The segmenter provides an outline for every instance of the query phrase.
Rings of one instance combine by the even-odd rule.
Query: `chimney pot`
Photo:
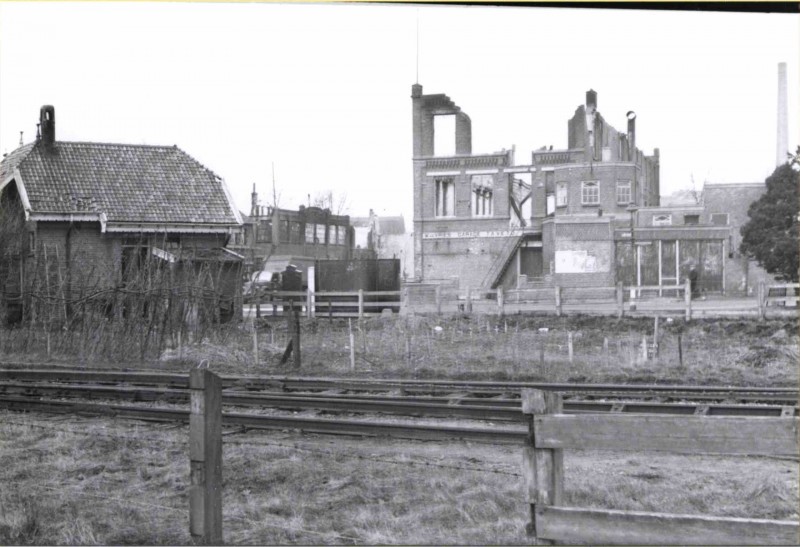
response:
[[[46,147],[52,147],[55,143],[55,113],[53,105],[43,105],[40,110],[40,116],[41,138]]]

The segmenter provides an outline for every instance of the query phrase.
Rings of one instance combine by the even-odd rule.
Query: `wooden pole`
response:
[[[354,339],[354,335],[353,333],[351,320],[352,319],[348,318],[349,343],[350,353],[350,358],[351,370],[355,370],[355,360]]]
[[[312,319],[314,316],[314,298],[310,289],[307,289],[306,293],[306,298],[307,318]]]
[[[497,304],[501,314],[505,313],[504,312],[504,292],[503,287],[498,287],[497,290]]]
[[[301,368],[301,351],[300,328],[299,310],[295,310],[293,306],[290,315],[290,319],[292,322],[292,327],[293,357],[294,367],[298,369]]]
[[[657,315],[654,320],[653,349],[654,347],[654,357],[658,356],[659,350],[659,327],[660,317]]]
[[[256,288],[255,291],[256,296],[255,296],[256,318],[261,318],[261,308],[260,304],[261,304],[260,292],[258,288]]]
[[[617,314],[617,318],[622,318],[624,314],[624,305],[623,290],[623,286],[622,282],[618,282],[616,286],[616,292]]]
[[[441,286],[442,285],[436,285],[435,290],[435,296],[436,310],[437,314],[441,314],[442,303]]]
[[[553,544],[551,542],[537,537],[537,516],[548,506],[558,506],[562,504],[564,475],[563,468],[563,449],[537,449],[537,415],[548,414],[560,414],[562,410],[562,399],[560,393],[524,388],[521,393],[522,397],[522,410],[528,424],[528,434],[523,451],[522,473],[524,482],[524,488],[530,512],[530,522],[527,527],[527,532],[536,544],[542,545]]]
[[[561,291],[561,286],[555,286],[555,311],[557,316],[561,316],[562,312]]]
[[[641,351],[641,357],[643,362],[646,362],[648,359],[647,338],[646,334],[642,334]]]
[[[541,372],[544,373],[545,367],[545,336],[540,334],[539,352],[539,356],[540,368]]]
[[[691,283],[689,279],[687,279],[684,286],[685,298],[685,319],[687,322],[691,320],[692,314],[692,305],[691,300],[692,296],[691,291]]]
[[[361,319],[363,318],[364,310],[364,300],[363,289],[359,289],[358,292],[358,318]]]
[[[765,285],[764,281],[760,281],[758,285],[757,292],[757,296],[758,312],[759,320],[765,320],[765,298],[766,294]]]
[[[573,334],[570,330],[570,332],[568,332],[568,359],[571,364],[573,361]]]
[[[682,342],[682,335],[680,334],[679,333],[677,338],[678,346],[679,365],[682,369],[683,365],[683,361]]]
[[[189,490],[190,510],[190,532],[194,543],[205,545],[219,545],[223,544],[222,521],[222,474],[221,397],[222,383],[219,377],[206,369],[193,369],[190,374],[190,486]]]
[[[257,326],[255,320],[252,325],[253,341],[253,354],[254,364],[257,366],[259,362],[258,353],[258,339]]]

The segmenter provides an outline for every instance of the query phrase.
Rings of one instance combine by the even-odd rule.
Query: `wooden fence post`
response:
[[[292,337],[293,349],[293,357],[294,367],[298,369],[301,368],[301,350],[299,309],[298,311],[293,308],[290,316]]]
[[[497,304],[500,310],[500,313],[503,314],[504,312],[504,291],[502,286],[501,286],[497,288]]]
[[[561,316],[562,312],[561,291],[561,286],[555,286],[555,311],[557,316]]]
[[[436,285],[435,290],[435,296],[436,310],[437,314],[441,314],[442,303],[441,286],[442,285]]]
[[[544,375],[545,367],[545,339],[543,334],[538,335],[540,339],[539,348],[539,352],[540,372]]]
[[[257,366],[259,362],[258,355],[258,339],[257,326],[256,321],[253,321],[252,327],[253,329],[253,352],[254,364]]]
[[[764,281],[760,281],[758,285],[757,293],[758,307],[758,315],[760,320],[765,320],[765,310],[766,304],[765,300],[766,294],[765,285]]]
[[[355,351],[354,344],[355,344],[353,331],[352,328],[351,320],[352,319],[348,318],[349,345],[350,353],[350,357],[351,371],[355,369]]]
[[[691,320],[692,314],[692,305],[691,301],[692,297],[691,288],[691,283],[689,279],[687,279],[684,286],[685,298],[685,319],[687,322]]]
[[[222,545],[223,540],[222,527],[222,475],[221,396],[222,384],[220,378],[207,369],[193,369],[190,373],[190,487],[189,491],[190,507],[190,533],[195,544],[212,545]]]
[[[307,317],[310,319],[314,317],[314,302],[312,292],[310,289],[307,289],[306,299]]]
[[[537,539],[536,514],[547,506],[557,506],[562,503],[563,493],[563,449],[536,449],[537,415],[548,414],[560,414],[562,410],[561,394],[526,388],[521,390],[522,402],[522,410],[526,417],[528,425],[528,435],[523,451],[522,473],[527,501],[530,509],[530,522],[527,527],[527,532],[537,544],[553,544],[548,540]]]
[[[616,285],[616,293],[617,315],[618,318],[622,318],[624,314],[624,308],[623,285],[620,281]]]
[[[568,359],[571,364],[573,361],[574,354],[573,353],[573,334],[570,330],[568,333]]]
[[[256,318],[260,318],[261,316],[261,308],[260,304],[261,304],[260,292],[256,287],[255,292],[256,296],[255,296]]]

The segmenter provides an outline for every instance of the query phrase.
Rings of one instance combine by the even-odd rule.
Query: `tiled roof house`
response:
[[[40,113],[41,136],[33,143],[24,145],[7,155],[0,164],[0,201],[16,203],[22,214],[27,235],[26,252],[20,253],[20,269],[40,251],[48,248],[51,255],[56,253],[84,275],[91,275],[108,284],[118,284],[126,247],[148,247],[153,255],[179,261],[189,255],[200,260],[238,261],[242,258],[224,249],[229,238],[241,230],[242,219],[223,180],[185,152],[175,146],[161,146],[55,141],[55,113],[52,106],[43,106]]]

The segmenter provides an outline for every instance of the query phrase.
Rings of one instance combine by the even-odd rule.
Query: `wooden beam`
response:
[[[190,486],[189,490],[190,510],[190,533],[195,544],[212,545],[222,545],[222,447],[221,426],[222,422],[221,401],[222,382],[220,377],[205,369],[193,369],[190,374]]]
[[[723,454],[773,455],[797,456],[798,452],[798,418],[719,416],[605,415],[582,414],[578,415],[556,414],[534,417],[536,432],[536,448],[653,451],[692,454],[718,453]]]
[[[545,506],[536,512],[536,530],[540,537],[567,543],[612,544],[716,545],[796,545],[800,543],[798,522],[760,519],[682,515],[642,512]]]

